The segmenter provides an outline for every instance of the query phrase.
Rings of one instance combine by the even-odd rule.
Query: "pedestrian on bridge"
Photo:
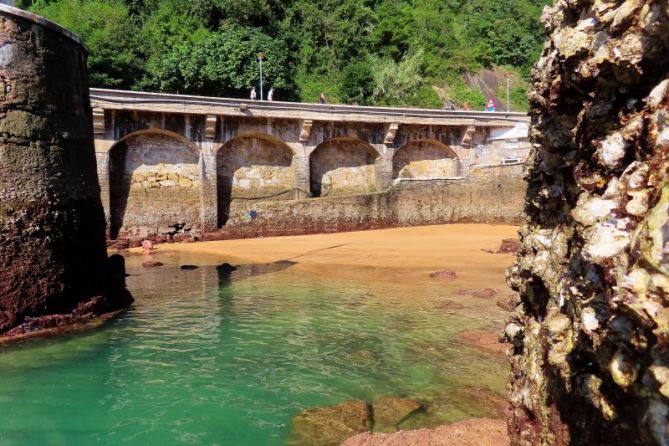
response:
[[[322,92],[320,93],[319,102],[321,104],[327,104],[327,101],[325,97],[324,92]]]
[[[273,98],[274,90],[272,86],[268,92],[267,96],[267,100],[269,101],[273,101]]]
[[[250,99],[252,100],[256,100],[257,96],[256,90],[254,86],[251,90],[250,95]]]

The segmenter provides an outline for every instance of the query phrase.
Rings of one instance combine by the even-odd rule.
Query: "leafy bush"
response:
[[[365,61],[358,61],[347,66],[342,72],[340,83],[339,96],[345,103],[365,105],[370,103],[375,89],[375,81],[373,73],[369,63]]]

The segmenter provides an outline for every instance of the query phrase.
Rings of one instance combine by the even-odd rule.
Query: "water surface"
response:
[[[419,285],[395,282],[395,284],[335,279],[309,273],[289,264],[247,265],[229,274],[217,270],[209,258],[183,255],[161,256],[167,266],[148,269],[130,264],[128,285],[137,299],[133,307],[123,316],[94,331],[55,338],[27,341],[0,349],[0,445],[138,445],[181,444],[224,445],[284,445],[289,435],[291,418],[305,408],[336,404],[349,400],[396,396],[428,399],[453,395],[452,405],[443,415],[444,421],[491,415],[474,400],[457,396],[456,390],[465,386],[480,386],[502,393],[507,365],[458,342],[455,335],[464,329],[499,328],[503,316],[492,302],[449,295],[438,280]],[[205,265],[193,271],[179,270],[178,265],[185,262]],[[462,308],[448,304],[457,300]]]

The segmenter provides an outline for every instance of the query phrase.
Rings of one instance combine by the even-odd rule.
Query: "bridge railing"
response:
[[[274,101],[261,101],[255,100],[184,95],[127,91],[91,88],[90,92],[91,100],[94,106],[102,106],[106,103],[111,105],[116,104],[116,108],[158,107],[162,109],[168,108],[175,112],[179,110],[186,111],[189,107],[208,108],[231,108],[244,112],[249,110],[275,112],[279,111],[323,113],[353,115],[363,115],[384,117],[413,118],[467,118],[483,121],[487,120],[516,122],[529,120],[527,113],[509,112],[496,112],[410,108],[307,103]]]

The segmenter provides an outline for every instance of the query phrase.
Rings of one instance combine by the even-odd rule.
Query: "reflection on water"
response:
[[[466,328],[497,327],[503,316],[488,302],[448,306],[440,284],[417,289],[406,285],[378,288],[363,283],[332,280],[302,272],[290,262],[268,265],[241,265],[236,271],[190,257],[166,259],[163,268],[144,269],[130,266],[128,284],[137,301],[128,313],[97,331],[51,339],[30,341],[0,349],[0,445],[189,444],[282,445],[288,436],[291,418],[303,408],[339,403],[351,399],[370,399],[390,395],[424,398],[443,397],[463,385],[479,385],[502,393],[507,366],[458,343],[454,335]],[[475,400],[455,402],[446,420],[479,415]],[[206,265],[194,270],[179,270],[180,262]]]

